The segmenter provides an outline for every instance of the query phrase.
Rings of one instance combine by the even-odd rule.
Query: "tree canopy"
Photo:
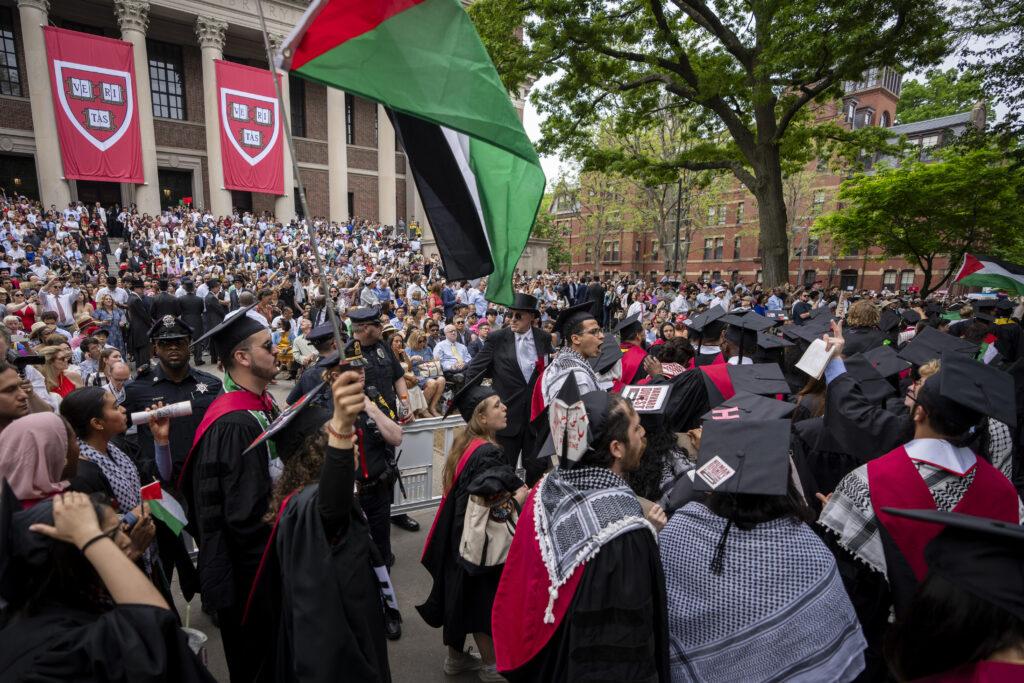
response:
[[[863,146],[885,144],[884,132],[868,127],[856,132],[843,130],[831,116],[817,117],[821,107],[843,96],[842,82],[860,80],[867,68],[921,69],[936,63],[947,53],[949,24],[940,0],[853,0],[846,2],[751,0],[672,0],[480,0],[469,9],[496,65],[510,91],[529,78],[549,76],[551,80],[534,91],[533,98],[544,118],[540,151],[582,160],[584,170],[637,170],[638,165],[663,174],[662,182],[674,182],[679,169],[730,171],[757,199],[760,229],[759,250],[766,284],[773,285],[788,281],[788,233],[782,181],[784,170],[794,171],[827,148],[854,160]],[[600,122],[615,114],[617,134],[648,127],[669,109],[693,120],[704,144],[683,148],[668,159],[640,158],[624,151],[602,150],[594,143]],[[527,41],[519,41],[521,26]]]
[[[1024,0],[971,0],[963,2],[958,15],[960,32],[968,39],[963,53],[963,63],[980,72],[982,89],[993,104],[1003,104],[1006,108],[1004,119],[994,128],[1005,146],[1012,147],[1024,136],[1024,116],[1019,105],[1024,97]],[[1024,158],[1020,147],[1013,150],[1019,162]]]
[[[962,73],[954,68],[945,71],[934,69],[927,72],[922,83],[914,79],[904,79],[895,117],[897,124],[906,124],[950,115],[970,110],[976,102],[984,97],[982,86],[982,76],[976,71],[967,71]],[[994,117],[994,109],[988,108],[989,118]]]
[[[923,295],[927,295],[945,284],[967,251],[977,251],[1016,261],[1024,254],[1024,216],[1019,209],[1024,193],[1024,169],[1006,164],[1004,154],[990,145],[981,148],[952,147],[938,152],[941,160],[932,164],[911,158],[898,167],[879,166],[873,174],[859,174],[842,184],[838,198],[845,208],[821,217],[812,228],[816,234],[830,236],[843,254],[856,250],[880,249],[878,259],[900,256],[921,268],[924,274]],[[936,272],[937,259],[948,254],[950,266],[944,273]]]

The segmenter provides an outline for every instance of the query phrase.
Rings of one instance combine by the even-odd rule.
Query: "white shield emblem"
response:
[[[276,98],[264,96],[227,88],[220,88],[220,102],[223,127],[228,131],[232,145],[250,166],[254,166],[264,159],[274,146],[278,137],[279,127],[278,102]]]
[[[63,112],[83,137],[100,151],[105,151],[119,141],[128,129],[134,114],[134,96],[129,72],[64,61],[54,61],[56,79],[61,86],[57,93]]]

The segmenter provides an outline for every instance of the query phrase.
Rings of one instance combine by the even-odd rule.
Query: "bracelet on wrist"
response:
[[[326,425],[329,433],[332,436],[339,439],[350,439],[356,436],[356,431],[353,425],[350,432],[343,433],[339,432],[333,428],[333,427],[329,421]]]
[[[105,533],[101,532],[89,540],[80,548],[80,552],[84,555],[86,551],[92,544],[105,538],[111,538]]]

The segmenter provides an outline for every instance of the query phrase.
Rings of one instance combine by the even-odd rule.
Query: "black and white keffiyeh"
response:
[[[672,681],[769,681],[805,682],[853,680],[864,667],[866,641],[830,551],[806,524],[783,518],[760,524],[748,531],[733,527],[726,540],[728,563],[720,575],[709,569],[728,520],[714,514],[701,503],[690,502],[673,516],[659,537],[661,559],[665,570]]]
[[[564,382],[570,373],[575,373],[580,395],[593,391],[600,390],[600,379],[588,362],[580,353],[569,347],[563,347],[555,357],[541,378],[541,390],[545,405],[550,405]]]
[[[82,439],[78,439],[81,455],[98,465],[103,474],[109,482],[121,512],[129,511],[141,504],[141,487],[139,474],[136,466],[129,456],[112,444],[108,444],[107,453],[103,453],[92,447]]]
[[[553,608],[559,589],[572,575],[575,570],[597,554],[602,546],[626,532],[647,528],[657,539],[655,528],[645,519],[639,500],[622,478],[605,468],[583,468],[567,470],[560,467],[547,474],[537,485],[534,510],[536,536],[549,578],[549,599],[544,618],[545,623],[554,623]]]

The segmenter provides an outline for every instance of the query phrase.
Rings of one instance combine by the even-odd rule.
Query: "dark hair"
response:
[[[264,517],[264,521],[272,525],[276,520],[283,502],[291,494],[302,489],[307,485],[318,482],[323,468],[327,445],[327,435],[323,429],[319,429],[307,435],[293,453],[286,460],[280,477],[273,487],[268,510]]]
[[[58,314],[54,311],[44,311],[40,316],[41,321],[51,320],[56,321],[58,320]]]
[[[615,460],[609,447],[613,441],[628,442],[629,436],[628,432],[632,415],[635,413],[630,402],[619,394],[610,394],[610,400],[604,432],[584,455],[580,459],[577,464],[580,467],[610,467]]]
[[[792,478],[787,474],[787,493],[783,495],[771,496],[752,494],[717,492],[711,493],[704,501],[706,505],[714,514],[729,520],[741,530],[752,530],[756,525],[787,517],[795,523],[804,522],[810,524],[814,522],[815,516],[793,484]]]
[[[584,324],[589,320],[594,319],[593,316],[588,316],[580,318],[580,320],[569,327],[566,337],[565,342],[568,346],[571,336],[576,335],[582,335],[584,328]]]
[[[101,343],[95,337],[90,335],[91,336],[86,337],[81,341],[80,346],[81,350],[88,353],[91,346]]]
[[[76,435],[80,438],[86,438],[92,430],[90,423],[93,418],[102,418],[104,407],[104,396],[107,392],[104,388],[87,386],[74,389],[65,396],[60,405],[60,413],[70,424]]]
[[[940,395],[939,390],[935,386],[938,382],[932,381],[921,386],[916,393],[916,404],[921,406],[926,412],[931,428],[936,432],[958,447],[966,446],[978,434],[972,435],[970,431],[972,427],[980,427],[975,430],[978,433],[988,430],[981,428],[984,416],[979,412],[971,410]]]
[[[955,669],[962,665],[983,660],[998,651],[1024,643],[1024,622],[1009,612],[972,595],[941,575],[930,573],[917,589],[903,614],[889,630],[883,648],[885,658],[894,676],[900,680],[912,680]]]

